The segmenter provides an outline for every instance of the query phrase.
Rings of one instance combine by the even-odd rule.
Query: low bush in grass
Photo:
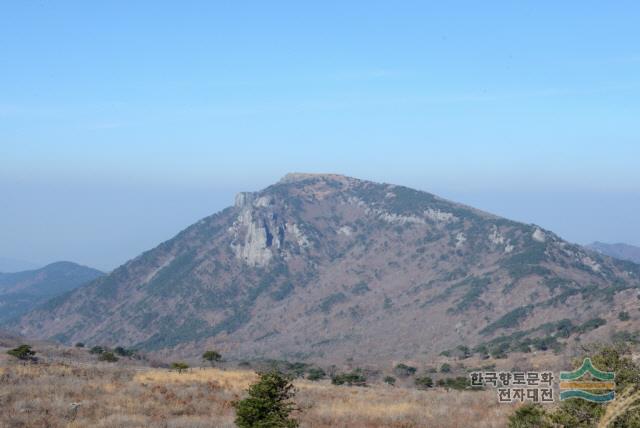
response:
[[[461,377],[455,377],[439,379],[437,383],[438,386],[458,390],[462,390],[466,389],[470,387],[470,383],[468,378],[460,376]]]
[[[334,385],[362,386],[366,386],[366,378],[361,371],[357,370],[349,373],[343,373],[332,376],[331,380]]]
[[[26,344],[21,345],[8,351],[7,350],[7,354],[12,356],[24,362],[29,361],[35,361],[36,359],[35,355],[36,351],[32,350],[31,346]]]
[[[415,367],[409,366],[403,363],[399,363],[401,364],[396,365],[394,369],[394,374],[395,374],[400,377],[407,377],[411,376],[415,374],[417,370]]]
[[[172,370],[175,370],[179,372],[177,373],[181,373],[189,369],[189,365],[183,362],[173,362],[170,367],[171,367]]]
[[[108,362],[116,362],[118,361],[118,357],[112,352],[104,352],[102,353],[101,353],[98,359],[101,361]]]
[[[326,375],[325,371],[321,368],[310,368],[307,373],[307,379],[313,381],[317,381],[325,378],[327,376]]]
[[[415,379],[415,384],[418,389],[423,389],[423,390],[431,388],[435,385],[432,378],[428,376],[422,376]]]

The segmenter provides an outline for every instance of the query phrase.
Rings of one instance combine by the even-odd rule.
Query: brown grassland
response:
[[[0,427],[157,427],[178,428],[233,427],[235,415],[233,403],[244,396],[247,386],[257,378],[252,371],[195,368],[183,373],[162,369],[95,362],[91,363],[55,362],[23,365],[17,362],[3,360],[0,369]],[[444,427],[504,427],[508,416],[514,410],[512,406],[498,404],[494,392],[449,391],[443,388],[436,388],[426,391],[382,385],[363,387],[334,386],[328,381],[313,382],[301,379],[294,381],[297,391],[295,402],[299,410],[294,413],[302,427]]]

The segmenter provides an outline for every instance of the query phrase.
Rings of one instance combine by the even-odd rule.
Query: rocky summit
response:
[[[538,226],[515,222],[403,186],[376,183],[334,174],[290,174],[262,191],[240,193],[231,207],[197,222],[167,241],[87,285],[47,302],[8,326],[21,334],[72,343],[119,345],[157,352],[192,353],[210,346],[220,350],[229,359],[262,358],[344,360],[371,362],[423,357],[466,346],[482,349],[483,344],[506,349],[534,343],[551,346],[579,335],[610,334],[618,322],[617,313],[637,301],[640,267],[630,262],[616,260],[565,241]]]

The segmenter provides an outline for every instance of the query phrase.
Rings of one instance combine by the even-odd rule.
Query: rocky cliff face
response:
[[[615,322],[615,313],[635,298],[640,280],[639,266],[610,259],[566,242],[550,232],[536,226],[514,222],[402,186],[375,183],[337,175],[291,174],[263,191],[238,194],[234,205],[189,227],[170,240],[132,260],[104,278],[53,301],[23,317],[13,328],[25,335],[54,338],[60,341],[126,345],[146,349],[197,352],[207,346],[216,346],[230,358],[348,359],[374,361],[432,355],[461,344],[477,345],[513,336],[515,341],[504,346],[524,346],[521,341],[552,336],[564,340],[594,329],[580,327],[596,317]]]

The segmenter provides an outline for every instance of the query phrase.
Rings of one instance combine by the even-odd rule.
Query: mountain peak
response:
[[[320,196],[332,193],[336,190],[344,190],[357,183],[364,183],[365,181],[338,174],[330,173],[288,173],[272,186],[257,192],[239,192],[235,197],[235,201],[234,205],[239,208],[245,208],[253,204],[258,207],[268,205],[269,195],[273,189],[277,188],[281,185],[290,185],[292,189],[297,188],[302,189],[304,194]]]
[[[52,297],[57,296],[89,282],[103,275],[100,271],[68,261],[62,261],[49,264],[43,268],[12,273],[0,273],[0,321],[7,320],[13,317],[23,314]]]
[[[57,339],[67,343],[80,341],[114,345],[118,344],[149,350],[195,349],[215,346],[231,358],[320,358],[327,354],[336,359],[352,358],[363,362],[434,355],[462,344],[474,346],[512,332],[532,340],[566,319],[588,323],[588,317],[616,313],[635,294],[640,282],[640,266],[624,263],[585,250],[535,226],[514,222],[414,189],[331,174],[292,173],[261,191],[242,193],[236,198],[236,207],[205,218],[164,243],[91,283],[27,314],[13,324],[22,335]],[[512,349],[522,349],[514,338]]]
[[[290,183],[304,181],[312,179],[321,179],[335,181],[343,181],[356,180],[354,179],[340,174],[330,173],[307,173],[294,172],[288,173],[278,182],[280,183]]]

